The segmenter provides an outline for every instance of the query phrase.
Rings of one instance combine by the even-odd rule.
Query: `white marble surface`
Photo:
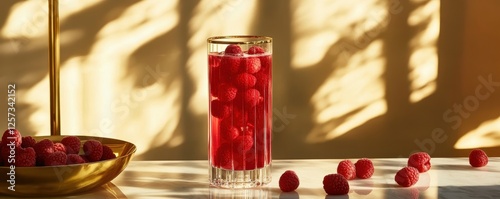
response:
[[[430,171],[420,174],[420,178],[417,184],[409,188],[399,187],[394,180],[395,173],[406,164],[407,159],[372,159],[375,166],[375,175],[370,179],[358,179],[349,181],[351,189],[348,195],[340,196],[327,196],[322,187],[322,180],[325,175],[336,172],[336,168],[341,159],[306,160],[274,160],[272,172],[273,178],[272,182],[265,187],[253,189],[221,189],[209,187],[208,178],[207,161],[132,161],[126,169],[115,179],[110,183],[94,191],[76,196],[70,196],[64,198],[300,198],[382,198],[500,198],[500,158],[490,158],[490,162],[486,167],[474,168],[469,165],[467,158],[435,158],[431,160],[432,167]],[[288,169],[295,170],[300,179],[300,185],[296,192],[288,193],[283,193],[279,190],[278,181],[281,174]]]

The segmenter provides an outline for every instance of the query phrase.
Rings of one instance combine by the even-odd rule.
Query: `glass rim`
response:
[[[231,36],[219,36],[209,37],[207,40],[208,43],[221,44],[255,44],[270,43],[272,42],[272,38],[267,36],[263,36],[245,35],[233,35]]]

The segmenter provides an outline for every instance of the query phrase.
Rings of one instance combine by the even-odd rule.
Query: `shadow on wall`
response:
[[[418,12],[428,12],[429,5],[436,2],[417,2],[399,1],[402,10],[389,17],[386,29],[377,36],[368,36],[373,29],[367,29],[363,36],[369,40],[362,48],[347,48],[348,53],[340,54],[337,49],[346,49],[342,39],[330,46],[322,59],[312,66],[290,72],[290,81],[286,81],[294,91],[286,95],[289,100],[289,112],[298,115],[288,127],[286,133],[275,134],[273,153],[282,155],[286,158],[309,158],[313,153],[315,158],[392,157],[406,157],[414,151],[426,151],[435,156],[468,156],[469,148],[484,147],[493,147],[485,149],[492,155],[498,154],[498,136],[499,130],[491,127],[485,132],[468,140],[460,139],[472,130],[483,125],[485,121],[498,121],[499,109],[495,104],[500,95],[497,91],[500,80],[498,58],[488,53],[484,56],[483,50],[494,52],[492,43],[500,42],[493,35],[500,31],[487,24],[495,24],[493,18],[489,23],[481,22],[484,26],[478,26],[479,21],[470,16],[481,16],[480,10],[490,14],[495,12],[484,7],[498,8],[498,3],[489,1],[471,6],[463,2],[441,1],[441,7],[433,11],[440,13],[439,37],[436,43],[438,58],[435,65],[436,78],[420,87],[414,86],[418,78],[412,78],[417,68],[425,68],[425,62],[421,65],[411,65],[415,60],[426,59],[417,55],[421,49],[426,50],[425,39],[415,40],[430,32],[425,28],[433,23],[429,18],[424,18],[420,24],[411,25],[412,18]],[[377,58],[368,56],[364,62],[358,62],[357,68],[344,73],[345,67],[357,57],[382,41],[383,46],[382,57],[386,60],[382,75],[378,76],[383,81],[382,97],[347,111],[343,109],[367,98],[366,92],[376,96],[382,90],[373,88],[377,81],[370,81],[370,85],[360,86],[367,79],[380,74],[376,69],[352,79],[349,75]],[[415,91],[435,84],[435,90],[419,100],[415,100]],[[311,96],[329,82],[328,94],[311,103]],[[372,118],[363,120],[347,130],[339,129],[347,123],[359,119],[358,115],[368,115]],[[306,132],[319,128],[320,136],[312,140]],[[363,37],[343,40],[354,47]],[[336,73],[341,73],[337,81],[330,81],[331,76]],[[459,140],[470,143],[461,148],[457,145]],[[346,98],[343,106],[335,106],[342,98]],[[328,102],[331,103],[319,110],[314,108]],[[330,107],[336,107],[329,112],[330,117],[324,118]],[[380,99],[384,101],[384,105],[375,106]],[[340,62],[345,54],[349,56],[345,62]],[[476,96],[478,86],[483,97]],[[337,91],[341,85],[348,88],[342,88],[344,92]],[[335,112],[345,112],[338,117]],[[421,71],[429,76],[429,71]],[[351,81],[342,82],[349,77]],[[294,41],[301,39],[299,35]],[[466,47],[474,44],[474,48]],[[377,68],[374,64],[369,67]]]
[[[317,158],[404,157],[416,150],[426,151],[435,156],[466,156],[469,148],[486,147],[491,156],[498,156],[499,137],[500,109],[496,104],[500,96],[500,83],[499,58],[494,54],[500,29],[489,24],[497,24],[495,11],[500,5],[497,1],[468,2],[448,0],[437,2],[373,0],[368,3],[337,2],[269,1],[231,1],[221,0],[209,4],[203,1],[116,1],[89,1],[83,5],[61,3],[61,39],[63,134],[83,134],[118,138],[133,142],[139,147],[138,159],[206,159],[207,134],[205,38],[215,35],[244,34],[268,35],[274,38],[274,110],[273,157],[277,159],[288,158]],[[17,87],[16,126],[26,135],[49,135],[46,29],[44,25],[45,3],[41,2],[2,2],[0,8],[0,25],[2,29],[0,37],[0,82],[4,85],[15,82]],[[32,14],[15,20],[9,18],[21,12]],[[1,109],[6,110],[6,98],[0,98]],[[0,119],[6,127],[7,118],[5,113]],[[6,88],[2,85],[1,92],[6,93]]]

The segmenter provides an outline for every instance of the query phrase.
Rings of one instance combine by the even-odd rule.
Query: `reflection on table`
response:
[[[273,160],[273,181],[265,187],[250,189],[221,189],[208,186],[208,166],[207,161],[132,161],[126,169],[116,179],[102,187],[93,191],[75,196],[61,197],[65,198],[300,198],[419,198],[500,198],[500,158],[490,158],[490,162],[486,167],[474,168],[469,165],[467,158],[435,158],[431,160],[432,166],[430,171],[420,174],[419,180],[416,185],[408,188],[399,187],[394,180],[395,173],[406,164],[407,159],[403,158],[395,159],[372,159],[375,166],[375,174],[369,179],[358,179],[349,181],[351,191],[345,196],[327,196],[322,187],[322,180],[325,175],[336,172],[336,168],[341,159],[305,160]],[[300,179],[300,186],[295,192],[284,193],[279,190],[278,181],[281,174],[288,169],[295,170]]]

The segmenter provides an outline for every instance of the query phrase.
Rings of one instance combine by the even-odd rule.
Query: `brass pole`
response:
[[[59,34],[59,21],[58,0],[48,0],[49,12],[49,18],[48,22],[49,32],[49,70],[50,92],[50,109],[51,131],[52,136],[56,135],[60,135],[60,114],[59,75],[60,57]]]

